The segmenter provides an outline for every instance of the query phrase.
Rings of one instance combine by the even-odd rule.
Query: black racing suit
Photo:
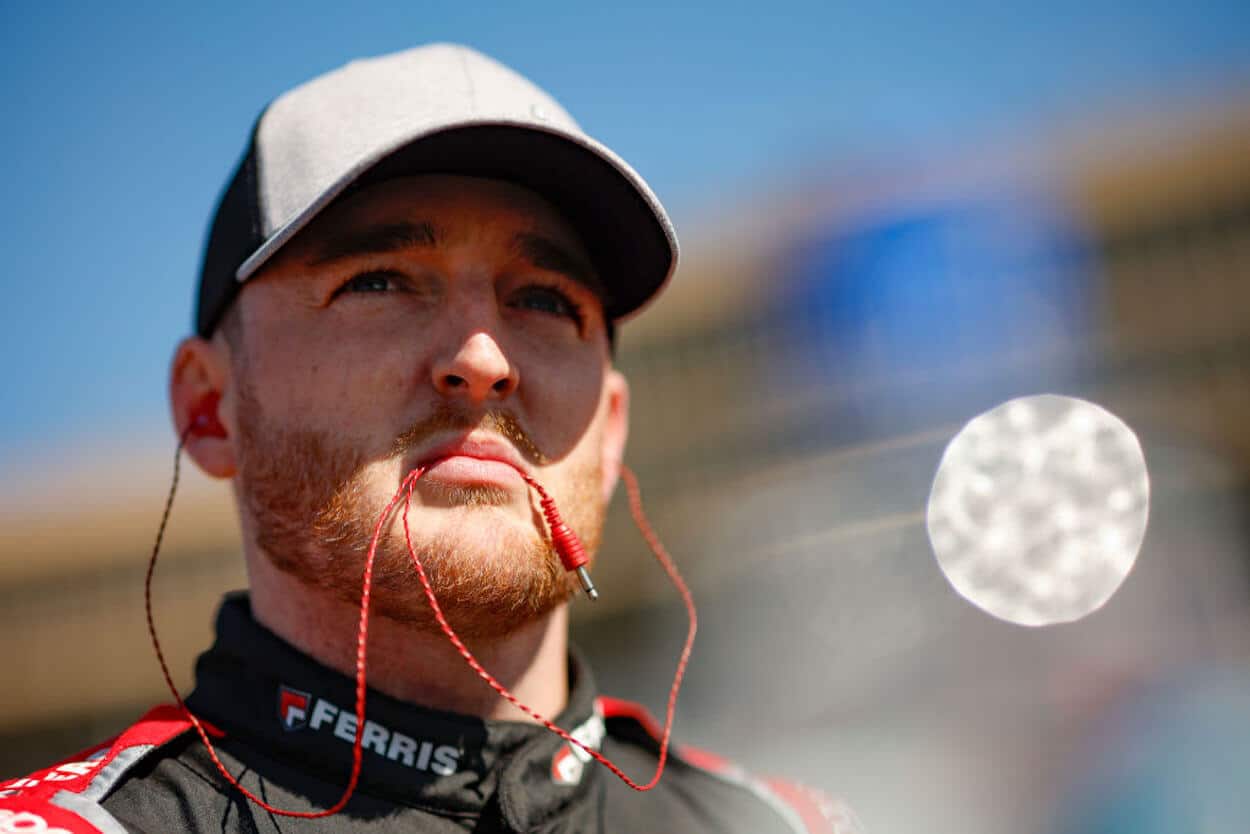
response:
[[[222,778],[197,734],[177,706],[158,707],[120,736],[53,768],[0,784],[0,832],[216,832],[418,832],[434,834],[537,832],[705,832],[709,834],[784,834],[856,831],[847,809],[816,793],[784,782],[754,778],[714,756],[693,749],[677,749],[656,789],[641,794],[545,728],[520,722],[489,721],[416,707],[369,691],[359,785],[345,809],[329,818],[299,819],[274,815],[246,799]],[[231,595],[221,607],[215,645],[197,660],[197,686],[187,701],[192,712],[206,721],[223,765],[247,788],[276,808],[306,811],[329,807],[340,797],[348,778],[356,729],[354,681],[314,662],[256,623],[245,595]],[[569,704],[555,722],[606,755],[639,782],[650,779],[659,753],[652,720],[637,706],[597,696],[587,665],[573,656]]]

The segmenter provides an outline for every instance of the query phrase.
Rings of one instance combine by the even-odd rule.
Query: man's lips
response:
[[[528,467],[514,448],[506,442],[491,436],[471,436],[457,438],[435,445],[422,454],[420,464],[426,466],[426,479],[463,484],[490,484],[509,487],[523,482],[520,472],[528,471]]]

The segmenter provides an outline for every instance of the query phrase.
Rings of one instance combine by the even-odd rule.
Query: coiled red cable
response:
[[[181,452],[189,436],[197,426],[194,421],[183,433],[176,451],[171,485],[145,577],[144,596],[147,625],[158,661],[167,686],[181,710],[194,727],[204,744],[212,761],[227,782],[253,803],[274,815],[311,819],[331,816],[346,807],[358,783],[362,762],[362,746],[365,715],[368,622],[370,608],[374,561],[383,526],[401,495],[403,489],[395,494],[378,520],[367,555],[363,576],[356,658],[356,707],[357,729],[353,744],[351,772],[342,796],[332,805],[320,811],[298,811],[276,808],[241,785],[220,760],[203,722],[190,711],[176,688],[159,642],[152,612],[151,585],[160,547],[170,514],[179,478]],[[425,472],[419,467],[407,476],[414,479]]]
[[[193,421],[181,436],[176,450],[171,484],[145,577],[144,599],[148,630],[165,682],[182,712],[196,729],[213,762],[226,781],[257,806],[275,815],[310,819],[330,816],[344,809],[358,785],[362,762],[362,745],[365,715],[368,627],[374,563],[384,524],[390,517],[401,497],[405,542],[425,594],[440,627],[467,665],[503,698],[570,744],[575,744],[636,791],[650,791],[660,780],[667,760],[677,698],[690,656],[697,629],[697,614],[693,598],[682,577],[643,512],[637,480],[631,470],[622,466],[631,512],[645,540],[680,593],[689,615],[688,630],[669,693],[658,762],[653,778],[645,784],[636,783],[613,762],[519,700],[482,666],[448,623],[410,538],[408,512],[416,482],[425,472],[424,466],[411,470],[378,518],[368,552],[363,574],[356,657],[356,731],[353,744],[351,772],[342,796],[332,805],[320,811],[298,811],[276,808],[244,787],[222,764],[204,723],[191,712],[177,690],[160,645],[152,611],[151,585],[163,536],[169,520],[179,478],[181,452],[198,423]],[[536,481],[522,472],[522,477],[538,492],[558,552],[567,570],[583,566],[588,561],[578,538],[560,518],[553,501]]]
[[[634,790],[647,792],[658,784],[666,764],[677,697],[688,663],[697,629],[697,613],[692,596],[670,556],[659,540],[642,510],[638,485],[633,472],[622,464],[622,475],[625,481],[635,522],[682,597],[688,613],[688,631],[670,689],[659,757],[654,775],[646,784],[638,784],[610,760],[522,702],[485,669],[464,644],[444,616],[422,564],[412,544],[408,526],[408,512],[415,483],[420,476],[414,469],[401,486],[401,492],[407,490],[402,515],[406,543],[428,601],[441,629],[472,670],[496,692],[523,712],[566,741],[576,745],[608,769]],[[528,476],[523,476],[528,483],[538,490],[547,507],[555,508],[544,489]],[[555,512],[555,526],[559,525],[562,537],[576,537]],[[571,560],[561,555],[567,570]],[[576,541],[577,552],[581,551],[581,543]]]

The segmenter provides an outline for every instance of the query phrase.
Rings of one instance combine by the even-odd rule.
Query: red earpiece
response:
[[[218,407],[221,396],[216,392],[210,392],[202,397],[192,409],[191,416],[190,434],[200,437],[226,438],[228,434],[218,415]]]

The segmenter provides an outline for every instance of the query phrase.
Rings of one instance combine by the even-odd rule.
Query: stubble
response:
[[[405,455],[438,432],[481,429],[504,435],[529,460],[542,460],[540,452],[513,414],[503,410],[474,415],[446,403],[395,437],[388,450],[372,458],[348,441],[328,433],[281,425],[267,416],[244,373],[238,373],[239,489],[252,521],[256,545],[276,569],[353,604],[359,604],[366,553],[386,502],[367,487],[369,468],[398,472]],[[567,599],[577,586],[556,557],[535,508],[532,532],[517,531],[514,524],[505,525],[499,507],[511,499],[506,491],[491,487],[456,488],[430,484],[426,488],[443,512],[454,513],[458,524],[438,535],[412,525],[411,537],[438,601],[456,631],[465,639],[499,638],[545,615]],[[418,580],[404,537],[399,503],[384,525],[375,560],[373,593],[375,614],[433,633],[439,628]],[[560,506],[566,519],[582,536],[589,554],[597,551],[605,513],[599,492],[601,462],[597,459],[573,475],[571,492]],[[405,472],[392,482],[396,490]],[[397,465],[379,467],[389,460]]]

